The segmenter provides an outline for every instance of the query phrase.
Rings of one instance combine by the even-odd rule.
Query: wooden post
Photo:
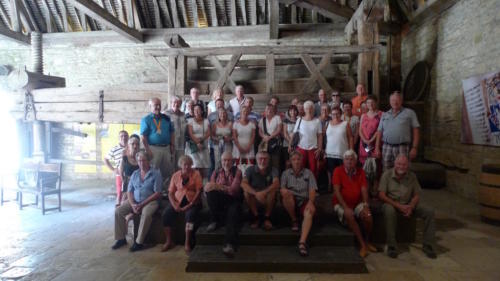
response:
[[[270,35],[270,39],[278,39],[279,37],[279,1],[269,1],[269,19]]]
[[[177,95],[184,95],[186,90],[187,68],[187,57],[183,55],[179,55],[177,57],[176,84],[176,89],[175,91]]]
[[[176,56],[171,54],[168,58],[168,95],[167,102],[175,95],[179,95],[181,94],[175,92],[176,86]]]
[[[270,54],[266,55],[266,94],[271,95],[275,94],[275,67],[275,63],[274,54]]]
[[[374,95],[379,96],[379,51],[371,53],[359,53],[358,58],[357,83],[361,83],[368,87],[366,88],[372,90],[368,93]],[[379,43],[378,27],[377,23],[370,23],[359,20],[357,21],[358,33],[357,32],[358,40],[358,45],[366,45],[375,44]],[[370,72],[372,73],[371,80],[371,85],[368,85],[369,80],[368,73]]]

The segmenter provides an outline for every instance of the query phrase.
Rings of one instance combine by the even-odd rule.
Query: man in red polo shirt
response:
[[[376,248],[368,242],[372,227],[373,222],[368,203],[368,196],[366,178],[363,169],[356,166],[357,156],[353,150],[347,150],[343,156],[343,165],[336,168],[334,171],[332,180],[334,188],[334,195],[332,199],[335,212],[338,216],[340,222],[347,224],[354,233],[360,245],[360,256],[364,257],[368,255],[368,251],[376,252]],[[362,222],[367,238],[363,238],[358,222],[356,218]]]

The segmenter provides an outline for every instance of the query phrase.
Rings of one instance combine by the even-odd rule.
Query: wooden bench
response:
[[[22,164],[19,170],[16,189],[19,207],[22,211],[22,208],[31,204],[23,204],[23,193],[27,193],[35,195],[35,201],[34,205],[38,205],[39,197],[41,197],[41,204],[42,214],[44,215],[46,211],[57,210],[61,211],[61,170],[62,166],[61,163],[38,163],[29,161]],[[51,195],[57,195],[58,203],[56,207],[47,208],[45,202],[45,197]]]

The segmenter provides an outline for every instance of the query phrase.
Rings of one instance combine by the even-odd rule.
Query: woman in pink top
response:
[[[375,96],[369,96],[366,101],[368,112],[362,115],[361,117],[359,129],[360,142],[359,153],[359,160],[363,165],[367,157],[375,157],[374,152],[377,130],[382,114],[382,112],[377,109],[377,100]]]
[[[173,225],[175,224],[177,214],[185,211],[185,219],[186,223],[185,230],[185,250],[188,254],[191,250],[191,238],[198,212],[202,208],[200,197],[203,185],[202,184],[202,178],[199,171],[192,168],[193,160],[188,156],[185,155],[180,157],[178,163],[180,170],[173,174],[170,183],[168,194],[170,204],[164,211],[162,216],[166,240],[166,241],[162,248],[162,251],[166,251],[174,246],[171,234]]]

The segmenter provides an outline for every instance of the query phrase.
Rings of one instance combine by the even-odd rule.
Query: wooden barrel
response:
[[[480,213],[482,220],[486,222],[495,224],[500,225],[500,164],[483,164],[482,167],[482,172],[480,178],[480,186],[478,192],[478,197],[480,206]]]

